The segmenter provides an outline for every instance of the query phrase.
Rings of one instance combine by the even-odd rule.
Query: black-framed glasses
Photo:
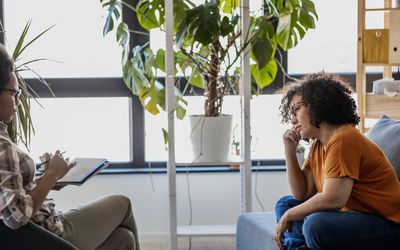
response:
[[[300,109],[301,107],[305,105],[305,103],[301,101],[299,102],[298,102],[294,104],[290,107],[290,115],[291,119],[293,117],[297,117],[297,113]]]
[[[22,91],[21,89],[12,89],[4,88],[0,90],[3,91],[7,91],[13,93],[13,96],[17,99],[19,99],[21,95]]]

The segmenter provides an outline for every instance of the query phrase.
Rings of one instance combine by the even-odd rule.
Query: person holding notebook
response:
[[[63,213],[57,211],[53,202],[45,200],[48,194],[56,185],[57,181],[67,174],[74,164],[63,158],[62,154],[58,150],[50,159],[45,173],[39,178],[35,180],[35,164],[31,157],[18,148],[11,140],[7,132],[7,124],[16,114],[20,101],[21,90],[14,72],[14,63],[4,46],[0,43],[0,181],[0,219],[10,228],[17,229],[31,221],[39,225],[70,242],[80,249],[94,249],[98,248],[109,249],[130,249],[139,250],[138,233],[130,201],[127,197],[120,195],[113,195],[104,197],[73,210]]]

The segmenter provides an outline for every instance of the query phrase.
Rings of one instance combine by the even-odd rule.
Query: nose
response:
[[[297,116],[292,115],[290,118],[290,121],[292,125],[295,125],[298,121],[296,117]]]

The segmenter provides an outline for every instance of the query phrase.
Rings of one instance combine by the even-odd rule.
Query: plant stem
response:
[[[211,59],[210,68],[209,73],[210,71],[210,76],[207,76],[207,82],[208,98],[206,106],[206,116],[217,116],[219,115],[219,111],[217,108],[218,97],[217,86],[219,67],[219,60],[218,56],[220,45],[218,40],[217,40],[212,43]]]

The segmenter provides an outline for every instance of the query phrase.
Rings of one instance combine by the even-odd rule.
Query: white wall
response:
[[[50,197],[55,198],[58,210],[65,211],[108,194],[122,194],[128,196],[132,201],[134,213],[142,240],[153,238],[166,238],[168,227],[168,195],[167,174],[122,174],[120,175],[97,175],[81,186],[67,186],[63,190],[51,192]],[[189,220],[189,202],[187,188],[187,176],[189,181],[193,212],[193,224],[235,224],[240,211],[240,174],[236,172],[226,172],[224,173],[189,173],[188,177],[185,173],[177,174],[177,190],[178,224],[187,224]],[[252,182],[253,186],[253,211],[262,211],[255,197],[255,186],[257,178],[257,193],[266,211],[273,211],[275,201],[280,197],[289,193],[285,172],[259,172],[253,174]],[[154,183],[154,192],[151,184]]]

